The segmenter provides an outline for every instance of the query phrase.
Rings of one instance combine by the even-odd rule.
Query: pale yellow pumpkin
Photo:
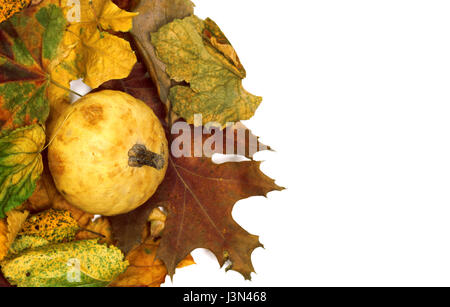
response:
[[[48,152],[49,166],[58,190],[71,204],[89,213],[110,216],[126,213],[133,210],[146,202],[155,192],[165,175],[168,163],[168,143],[161,123],[151,109],[143,102],[125,93],[107,90],[87,95],[65,110],[55,124]]]

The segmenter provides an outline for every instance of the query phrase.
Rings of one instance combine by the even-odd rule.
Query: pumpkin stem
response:
[[[158,170],[163,169],[165,164],[164,157],[161,155],[148,150],[145,145],[137,144],[130,149],[128,153],[129,159],[128,164],[132,167],[136,167],[141,168],[139,167],[147,166],[152,167]]]

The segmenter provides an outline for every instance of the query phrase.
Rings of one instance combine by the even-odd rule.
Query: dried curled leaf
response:
[[[166,220],[167,218],[164,212],[163,212],[158,208],[154,208],[156,209],[153,209],[149,217],[150,227],[150,236],[154,238],[159,237],[164,229]]]
[[[11,284],[21,287],[100,287],[107,285],[126,269],[128,262],[123,260],[124,257],[120,250],[113,246],[109,247],[99,243],[95,240],[86,240],[82,241],[76,241],[68,243],[54,244],[27,250],[19,254],[8,258],[2,262],[2,272]]]
[[[159,287],[164,282],[167,275],[167,270],[163,262],[155,257],[159,246],[159,241],[154,242],[151,238],[144,243],[129,253],[126,257],[130,265],[125,272],[118,276],[116,280],[110,285],[114,287]],[[179,263],[178,268],[186,267],[195,263],[192,256],[188,255],[183,261]]]
[[[33,236],[42,238],[52,243],[58,243],[72,241],[79,229],[78,224],[69,211],[50,209],[29,217],[24,224],[20,233],[20,235],[27,236]]]
[[[133,19],[134,26],[131,32],[137,47],[154,82],[158,89],[158,92],[162,102],[167,103],[171,81],[166,72],[166,67],[157,56],[154,48],[151,42],[151,33],[158,31],[162,26],[171,22],[176,19],[180,19],[192,15],[194,11],[194,4],[189,0],[140,0],[134,11],[140,14]]]
[[[28,211],[23,212],[14,210],[7,213],[7,218],[0,220],[0,261],[8,254],[8,251],[13,243],[17,235],[21,229],[29,213]]]
[[[17,129],[0,138],[0,218],[3,218],[7,212],[19,206],[29,198],[35,189],[37,181],[43,170],[43,165],[42,158],[40,153],[44,146],[45,142],[45,133],[42,127],[38,125],[33,125],[23,128]]]
[[[203,123],[216,122],[223,126],[228,122],[236,122],[251,118],[263,99],[247,92],[242,85],[242,80],[247,75],[234,50],[224,35],[213,21],[209,19],[204,21],[195,16],[191,16],[180,20],[176,20],[160,28],[158,32],[152,34],[152,41],[158,56],[167,67],[166,71],[172,79],[178,82],[186,82],[188,85],[175,85],[170,89],[169,98],[174,112],[193,125],[195,114],[203,114]]]

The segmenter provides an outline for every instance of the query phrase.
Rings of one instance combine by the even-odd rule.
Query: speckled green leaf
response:
[[[67,243],[55,244],[27,250],[19,254],[6,259],[1,263],[2,267],[2,272],[11,284],[21,287],[100,287],[107,286],[114,278],[125,270],[128,264],[120,250],[113,246],[109,247],[106,245],[98,244],[96,240],[86,240]]]
[[[52,59],[56,57],[58,47],[62,39],[66,23],[62,9],[53,4],[35,7],[24,10],[10,19],[0,24],[0,135],[14,129],[35,123],[44,123],[49,113],[49,105],[46,90],[50,83],[48,67]]]
[[[49,244],[49,242],[43,238],[35,236],[21,235],[19,235],[14,241],[11,246],[9,250],[10,254],[17,254],[23,251],[31,248],[35,248],[47,245]]]
[[[166,66],[166,71],[173,80],[187,84],[175,85],[170,90],[169,97],[174,113],[186,119],[189,123],[193,123],[195,114],[202,114],[204,123],[214,121],[224,125],[228,122],[250,119],[263,99],[247,92],[242,85],[242,80],[245,76],[245,72],[232,46],[214,22],[208,18],[205,22],[194,15],[183,19],[178,19],[160,28],[157,32],[152,34],[152,43],[155,47],[158,56]]]
[[[69,211],[65,210],[60,210],[50,209],[30,216],[25,222],[19,235],[34,236],[42,238],[52,243],[57,243],[68,242],[74,240],[76,234],[80,228],[78,224]]]
[[[33,125],[17,129],[0,138],[0,218],[5,217],[5,213],[20,205],[31,196],[36,187],[36,182],[42,173],[43,167],[42,158],[40,153],[44,146],[46,137],[43,128],[39,125]]]

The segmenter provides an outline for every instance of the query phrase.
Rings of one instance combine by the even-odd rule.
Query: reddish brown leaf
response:
[[[239,200],[258,195],[265,197],[269,191],[283,190],[274,183],[275,182],[260,171],[260,162],[251,161],[238,163],[232,162],[219,165],[215,164],[208,158],[177,158],[171,157],[168,171],[164,181],[151,201],[152,203],[166,207],[168,214],[166,225],[158,255],[164,262],[168,268],[169,274],[173,275],[177,264],[195,248],[207,248],[213,252],[222,266],[228,259],[232,262],[229,268],[239,272],[247,279],[251,278],[250,274],[254,271],[251,261],[251,254],[255,248],[262,246],[257,237],[248,233],[234,221],[231,215],[234,204]]]

